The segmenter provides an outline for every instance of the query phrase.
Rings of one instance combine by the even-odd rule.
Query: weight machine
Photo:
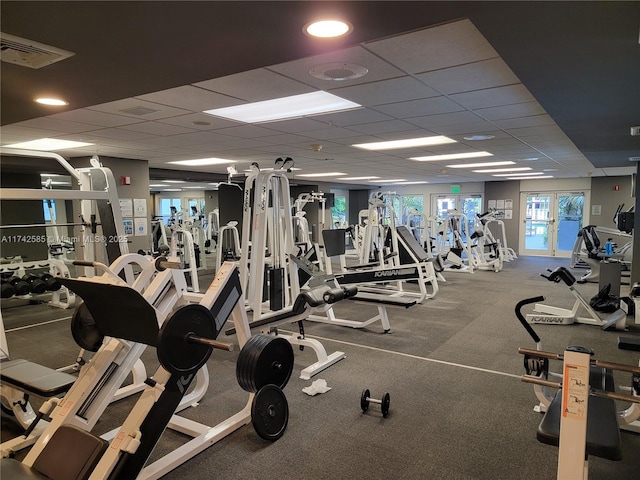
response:
[[[543,351],[540,338],[522,314],[523,306],[544,300],[542,296],[523,300],[515,306],[516,317],[536,344],[536,350],[520,348],[519,353],[523,354],[526,374],[522,378],[523,382],[533,383],[536,396],[540,402],[533,410],[546,413],[538,427],[537,438],[543,443],[559,446],[558,479],[586,479],[588,475],[588,456],[593,455],[613,460],[620,460],[622,455],[619,428],[638,432],[638,419],[640,415],[640,367],[595,360],[591,359],[592,351],[582,347],[568,347],[562,355]],[[631,373],[631,387],[622,389],[624,393],[617,393],[613,374],[614,370]],[[549,360],[560,360],[564,362],[563,375],[549,372]],[[632,403],[624,410],[617,410],[614,400]],[[558,389],[554,395],[547,392],[547,388]],[[549,380],[550,376],[562,381]]]
[[[547,275],[541,274],[541,276],[549,281],[556,283],[564,283],[569,289],[575,300],[572,309],[568,309],[547,305],[540,303],[535,304],[533,312],[527,315],[527,321],[530,323],[538,323],[560,325],[567,325],[575,323],[580,323],[599,326],[604,330],[614,329],[623,331],[627,329],[626,324],[626,314],[622,309],[618,309],[609,315],[607,318],[603,319],[597,313],[575,288],[576,279],[569,270],[564,267],[557,267]],[[577,315],[581,306],[588,313],[589,317],[581,317]]]
[[[52,468],[47,459],[50,450],[59,451],[58,431],[74,438],[79,435],[86,443],[100,446],[80,461],[89,470],[90,476],[81,478],[118,480],[159,478],[244,425],[253,422],[259,435],[275,441],[283,434],[288,416],[286,400],[277,384],[284,386],[290,376],[293,365],[292,350],[288,343],[272,343],[271,339],[252,339],[244,307],[237,268],[231,263],[224,264],[205,294],[188,293],[183,273],[174,264],[158,257],[154,263],[149,260],[132,286],[126,285],[110,267],[94,262],[90,266],[104,273],[97,277],[65,280],[66,285],[83,297],[99,331],[108,338],[92,359],[81,371],[77,380],[63,399],[50,406],[51,423],[22,462],[22,469],[37,472]],[[209,381],[205,364],[213,348],[232,349],[230,345],[215,340],[229,317],[234,321],[239,344],[243,348],[238,359],[238,381],[245,390],[251,390],[247,404],[241,411],[212,428],[176,415],[179,411],[198,402],[204,393],[198,384],[192,392],[189,385],[202,379]],[[120,428],[104,436],[111,440],[109,448],[98,438],[89,433],[106,406],[116,384],[122,381],[128,366],[148,345],[156,346],[161,366],[147,382],[146,388]],[[148,465],[148,458],[165,428],[175,429],[193,438],[179,448]],[[258,368],[250,368],[248,364],[266,356],[276,360],[281,367],[268,377],[260,376]],[[15,460],[3,459],[3,472],[15,467]],[[251,343],[251,349],[243,355],[244,348]],[[135,323],[127,320],[135,315]],[[145,256],[136,259],[145,262]]]

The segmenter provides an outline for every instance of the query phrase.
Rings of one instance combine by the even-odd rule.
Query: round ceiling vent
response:
[[[335,81],[341,81],[359,78],[367,74],[368,73],[368,69],[360,65],[347,63],[338,63],[330,63],[314,67],[309,72],[313,77],[324,80]]]

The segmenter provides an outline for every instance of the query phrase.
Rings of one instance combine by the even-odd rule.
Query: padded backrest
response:
[[[108,446],[108,442],[90,433],[72,425],[62,425],[55,432],[34,463],[33,468],[52,480],[87,480]]]

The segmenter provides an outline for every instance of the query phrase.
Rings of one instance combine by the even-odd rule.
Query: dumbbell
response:
[[[23,280],[16,276],[14,276],[9,278],[8,282],[14,287],[16,296],[22,296],[31,293],[31,285],[27,282]]]
[[[46,287],[46,283],[33,274],[28,273],[23,276],[22,280],[26,282],[30,285],[32,293],[37,294],[41,294],[45,292],[47,288]]]
[[[49,273],[43,273],[38,275],[38,278],[44,282],[46,286],[46,291],[56,291],[60,290],[61,286],[62,286],[60,282],[57,278],[53,276]]]
[[[389,393],[385,393],[382,399],[371,398],[369,389],[364,389],[362,393],[360,402],[363,413],[369,409],[369,404],[372,403],[380,404],[382,413],[384,418],[388,417],[389,412],[390,402],[390,397]]]
[[[3,279],[2,279],[1,283],[0,292],[0,298],[8,298],[12,297],[15,293],[15,288],[7,281]]]

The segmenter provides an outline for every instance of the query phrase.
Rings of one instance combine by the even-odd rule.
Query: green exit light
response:
[[[461,189],[460,185],[451,185],[451,193],[456,193],[454,194],[460,193]]]

